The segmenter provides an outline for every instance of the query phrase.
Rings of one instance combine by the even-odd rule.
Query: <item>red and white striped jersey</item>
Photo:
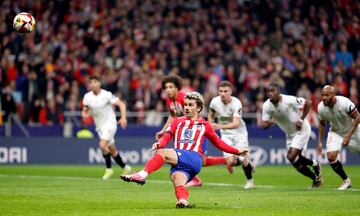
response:
[[[160,148],[164,148],[168,143],[173,136],[174,140],[174,149],[180,149],[189,150],[198,152],[202,157],[204,153],[202,149],[203,142],[205,137],[216,147],[221,150],[230,153],[234,154],[238,154],[239,150],[230,146],[220,139],[220,138],[215,132],[209,122],[208,122],[202,118],[195,120],[191,120],[186,117],[180,117],[174,119],[167,130],[165,134],[159,142],[160,144]]]

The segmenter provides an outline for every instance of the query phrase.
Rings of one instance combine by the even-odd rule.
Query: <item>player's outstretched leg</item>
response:
[[[186,184],[186,187],[200,187],[202,186],[202,182],[200,178],[197,176],[195,176],[191,181]]]
[[[155,154],[145,165],[144,169],[136,173],[129,175],[121,175],[120,178],[128,182],[134,182],[141,185],[145,184],[146,179],[148,176],[148,175],[157,170],[160,169],[163,164],[164,164],[165,160],[163,156],[159,154]]]
[[[145,172],[144,171],[140,171],[140,172],[129,175],[121,175],[120,178],[125,181],[128,182],[134,182],[140,185],[142,185],[146,183],[146,178],[144,174],[143,176],[141,172]]]

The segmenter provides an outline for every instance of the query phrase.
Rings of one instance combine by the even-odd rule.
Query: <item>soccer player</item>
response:
[[[166,130],[175,117],[179,117],[184,115],[184,99],[185,93],[181,91],[182,85],[182,81],[180,77],[176,75],[168,75],[162,79],[162,87],[165,91],[168,97],[166,101],[167,106],[169,111],[169,116],[166,122],[161,131],[157,132],[155,137],[157,141],[163,136]],[[218,157],[210,156],[208,157],[204,157],[203,162],[203,166],[210,166],[220,164],[226,164],[226,161],[224,157]],[[202,181],[197,175],[187,184],[187,187],[198,186],[202,186]],[[207,141],[205,140],[203,147],[206,148]],[[231,171],[231,167],[227,167],[229,171]],[[206,155],[206,150],[203,148],[203,150]]]
[[[208,122],[214,122],[216,116],[219,123],[211,123],[214,130],[220,129],[221,133],[221,139],[228,144],[236,148],[241,148],[248,149],[249,144],[248,141],[248,135],[245,123],[242,118],[242,105],[239,99],[232,96],[232,84],[228,81],[221,81],[218,87],[219,96],[213,98],[210,103],[210,107],[208,115]],[[247,157],[242,157],[231,154],[224,152],[224,156],[228,165],[233,166],[237,166],[241,164],[245,174],[247,181],[244,187],[245,189],[249,189],[254,187],[254,183],[252,175],[254,168]]]
[[[89,86],[91,91],[85,94],[83,101],[82,115],[84,118],[89,117],[89,113],[93,116],[95,123],[97,132],[100,138],[99,145],[102,151],[105,160],[106,168],[105,172],[102,178],[104,180],[109,180],[114,173],[112,169],[111,156],[122,169],[123,167],[123,173],[127,173],[131,172],[131,167],[125,164],[119,154],[117,150],[115,145],[115,141],[114,137],[117,129],[117,125],[116,116],[113,108],[113,104],[119,107],[121,112],[121,117],[118,122],[123,129],[127,127],[126,110],[126,105],[117,97],[110,92],[103,89],[101,89],[101,82],[99,78],[95,76],[91,76]]]
[[[170,176],[174,186],[177,199],[176,208],[184,208],[189,207],[188,199],[189,195],[189,192],[185,186],[185,184],[200,172],[204,155],[202,147],[205,136],[219,149],[226,152],[238,155],[246,155],[248,149],[237,149],[228,145],[219,138],[209,123],[199,116],[199,114],[203,108],[204,102],[202,96],[197,92],[191,92],[186,94],[184,101],[185,116],[174,119],[161,139],[152,145],[152,150],[157,150],[155,154],[145,165],[144,169],[131,175],[121,175],[121,177],[124,181],[137,183],[141,185],[145,183],[148,176],[153,172],[159,169],[165,163],[171,164],[170,172]],[[164,149],[164,148],[172,138],[174,138],[174,149]]]
[[[343,181],[338,190],[345,190],[352,186],[352,181],[346,174],[342,166],[342,164],[338,159],[338,155],[342,148],[347,146],[351,150],[358,153],[360,152],[360,130],[358,126],[360,122],[360,115],[354,103],[347,98],[342,96],[336,96],[334,86],[327,85],[322,88],[322,100],[318,105],[318,113],[320,121],[318,133],[317,150],[318,154],[322,154],[322,141],[324,136],[326,123],[329,122],[331,126],[328,133],[326,142],[327,154],[327,158],[333,170],[341,177]]]
[[[311,132],[311,128],[309,123],[305,118],[312,106],[310,101],[303,98],[298,98],[288,95],[280,94],[280,87],[276,84],[269,84],[267,91],[268,99],[263,103],[262,122],[261,126],[266,129],[276,123],[286,134],[286,146],[288,150],[287,154],[287,158],[299,172],[313,180],[313,184],[309,187],[314,190],[322,185],[322,180],[320,167],[320,163],[316,160],[312,160],[302,155],[302,152],[306,151]],[[310,165],[313,169],[313,171],[309,169]]]

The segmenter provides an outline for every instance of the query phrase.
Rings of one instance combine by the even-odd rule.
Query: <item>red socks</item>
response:
[[[164,164],[165,160],[161,155],[157,154],[155,154],[145,165],[144,171],[148,172],[148,174],[149,174],[159,169]]]
[[[186,187],[182,185],[181,186],[177,186],[175,189],[175,193],[178,200],[182,199],[187,200],[188,200],[189,194],[189,193]]]
[[[203,166],[210,166],[220,164],[226,164],[226,160],[225,157],[220,157],[208,156],[210,157],[206,157],[205,160],[205,165]]]

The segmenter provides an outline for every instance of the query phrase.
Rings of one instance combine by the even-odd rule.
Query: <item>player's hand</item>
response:
[[[91,116],[88,114],[89,113],[83,110],[81,113],[81,116],[84,118],[88,118]]]
[[[351,137],[351,135],[347,134],[346,133],[343,137],[343,144],[341,145],[346,146],[349,144]]]
[[[120,118],[118,122],[120,124],[121,128],[125,129],[127,126],[127,119],[125,118]]]
[[[157,140],[158,140],[163,136],[165,132],[164,131],[160,131],[156,133],[155,138]]]
[[[240,148],[239,151],[238,155],[242,156],[246,156],[248,153],[248,149],[246,148]]]
[[[261,127],[265,129],[266,129],[275,125],[275,122],[272,120],[266,120],[268,121],[264,121],[261,123]]]
[[[159,149],[160,145],[160,144],[161,143],[157,142],[153,144],[151,150],[152,151]]]
[[[212,126],[214,130],[218,130],[221,129],[221,125],[216,123],[212,123],[211,126]]]
[[[322,143],[321,142],[317,144],[316,151],[318,156],[321,156],[322,154]]]
[[[302,126],[304,120],[300,119],[295,123],[295,126],[298,131],[299,130],[303,127]]]

